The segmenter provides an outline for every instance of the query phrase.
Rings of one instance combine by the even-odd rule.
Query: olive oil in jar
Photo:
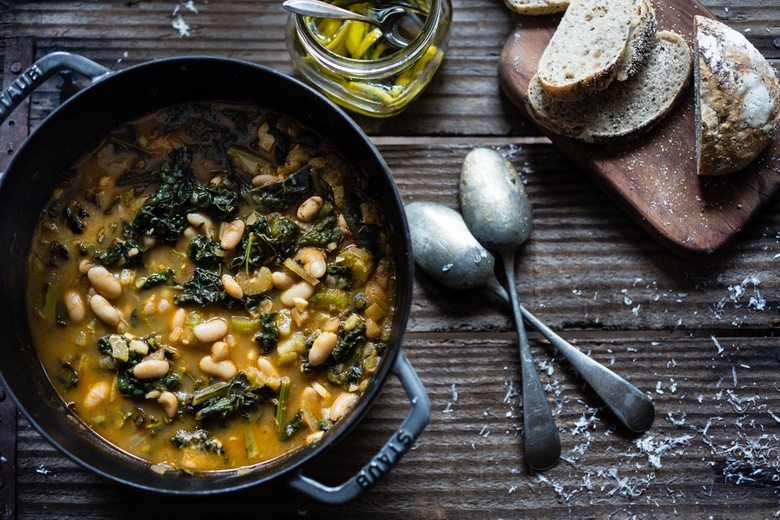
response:
[[[401,112],[424,91],[444,58],[452,15],[449,0],[396,0],[389,2],[363,1],[336,2],[339,6],[357,13],[378,19],[389,10],[401,8],[418,16],[423,21],[422,30],[403,48],[395,47],[385,40],[380,29],[369,24],[351,20],[323,19],[293,14],[289,17],[287,31],[287,46],[296,70],[306,79],[336,103],[357,113],[375,117],[388,117]]]

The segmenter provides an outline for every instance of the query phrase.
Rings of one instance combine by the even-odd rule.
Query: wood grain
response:
[[[260,516],[265,518],[340,519],[580,518],[647,519],[715,518],[748,520],[774,518],[780,508],[777,485],[766,481],[780,465],[776,450],[780,439],[780,393],[777,385],[780,294],[780,203],[775,199],[717,253],[688,260],[657,243],[533,125],[501,91],[497,75],[500,54],[515,23],[502,0],[455,0],[450,48],[432,86],[403,115],[379,121],[355,117],[375,141],[391,169],[404,200],[436,200],[457,209],[459,165],[472,146],[495,146],[521,173],[534,209],[534,232],[518,256],[517,282],[523,304],[581,349],[610,366],[652,396],[659,412],[651,432],[637,438],[621,431],[592,394],[535,330],[528,333],[561,429],[565,459],[549,472],[531,475],[523,461],[519,366],[514,328],[504,304],[486,291],[449,292],[417,272],[404,351],[424,383],[432,404],[431,421],[414,447],[377,485],[348,506],[332,507],[316,503],[278,483],[229,494],[194,498],[142,493],[112,484],[59,454],[20,414],[17,425],[16,511],[18,520],[222,518]],[[178,11],[193,30],[190,37],[180,37],[171,26],[174,7],[185,4],[171,0],[117,1],[0,0],[0,38],[22,35],[35,36],[37,58],[56,49],[77,52],[118,70],[145,60],[196,53],[242,58],[292,73],[283,41],[284,15],[277,0],[194,0],[199,12]],[[306,468],[306,473],[333,484],[340,481],[368,461],[407,413],[408,403],[399,383],[391,378],[367,416],[345,440]],[[704,0],[715,15],[744,34],[777,65],[780,4],[773,0]],[[31,123],[34,127],[72,91],[85,84],[76,76],[52,78],[31,102]],[[755,471],[762,481],[734,478]],[[726,473],[727,459],[743,464]]]
[[[674,252],[686,256],[709,254],[719,249],[736,235],[774,195],[780,186],[780,135],[776,138],[750,166],[734,174],[715,177],[699,177],[696,172],[693,87],[689,85],[683,97],[669,115],[652,131],[627,144],[592,145],[565,138],[541,129],[561,151],[582,169],[655,239]],[[517,17],[515,26],[502,50],[498,68],[499,79],[506,94],[516,106],[527,114],[526,94],[529,81],[536,71],[536,66],[560,19],[560,15]],[[693,16],[698,15],[714,17],[698,0],[655,2],[659,30],[675,30],[693,46]]]

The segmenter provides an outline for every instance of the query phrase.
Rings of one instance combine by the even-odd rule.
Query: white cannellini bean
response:
[[[331,354],[338,342],[338,337],[335,333],[326,331],[321,333],[314,341],[310,350],[308,358],[309,362],[312,366],[318,366],[325,362]]]
[[[296,283],[281,293],[280,298],[281,303],[288,307],[294,307],[297,298],[301,298],[307,301],[314,293],[314,287],[307,282],[302,281],[297,283]]]
[[[214,228],[214,224],[212,220],[209,216],[204,213],[198,212],[186,214],[186,218],[189,223],[200,232],[208,232]]]
[[[179,308],[173,315],[171,320],[170,329],[183,328],[186,321],[187,312],[185,308]]]
[[[236,299],[242,299],[244,295],[243,290],[239,283],[235,279],[234,277],[226,273],[222,275],[221,280],[226,292],[232,297]]]
[[[382,331],[378,324],[374,320],[367,318],[365,322],[366,327],[366,331],[365,333],[368,340],[373,340],[379,337]]]
[[[325,275],[327,267],[325,254],[322,250],[312,247],[304,247],[297,252],[294,258],[303,264],[304,271],[313,277],[318,279]]]
[[[220,246],[226,250],[232,250],[236,248],[241,241],[245,229],[245,225],[244,221],[240,219],[237,219],[225,224],[220,239]]]
[[[86,314],[86,307],[79,293],[74,290],[68,290],[64,296],[64,302],[67,313],[71,321],[78,323],[84,319]]]
[[[230,347],[227,342],[221,341],[217,341],[212,345],[211,354],[212,358],[215,362],[219,362],[229,358],[230,351]]]
[[[105,323],[111,326],[117,326],[121,320],[121,316],[119,312],[107,299],[97,293],[91,297],[89,301],[90,307],[98,318]]]
[[[295,281],[293,277],[286,273],[282,271],[274,271],[271,276],[272,285],[278,290],[284,290],[288,289],[292,286]]]
[[[309,222],[314,219],[324,204],[324,200],[320,197],[315,195],[306,200],[298,207],[297,214],[298,221]]]
[[[157,305],[156,310],[157,313],[162,314],[168,311],[171,307],[170,303],[167,299],[163,298],[161,298]]]
[[[257,186],[258,187],[263,186],[277,182],[281,179],[278,176],[269,174],[258,174],[252,178],[252,182],[253,186]]]
[[[82,274],[86,274],[89,270],[89,269],[95,265],[92,261],[86,258],[83,258],[79,263],[79,272]]]
[[[259,357],[257,360],[257,366],[260,371],[265,375],[270,378],[279,379],[279,374],[270,360],[266,357]]]
[[[133,369],[133,375],[140,379],[154,379],[162,377],[166,375],[170,367],[169,362],[163,359],[145,359],[138,363]]]
[[[209,343],[220,339],[224,337],[228,331],[228,325],[227,321],[221,318],[214,318],[212,319],[198,324],[193,327],[193,332],[197,340],[203,343]]]
[[[230,360],[224,360],[217,362],[210,355],[202,357],[198,367],[205,373],[226,380],[231,379],[237,372],[237,366]]]
[[[175,417],[178,411],[178,399],[175,394],[169,391],[163,391],[157,399],[157,401],[162,407],[164,411],[169,418]]]
[[[343,417],[347,411],[358,398],[357,394],[349,393],[343,393],[337,397],[331,405],[329,417],[332,421],[336,421]]]
[[[101,295],[110,300],[119,297],[122,293],[122,287],[120,282],[112,273],[102,266],[97,265],[90,268],[87,272],[87,276],[94,289]]]
[[[92,385],[87,392],[84,399],[84,405],[88,408],[94,408],[98,406],[109,397],[111,389],[109,382],[101,381]]]
[[[304,420],[308,427],[313,431],[318,431],[318,424],[321,419],[322,411],[322,407],[320,403],[320,396],[312,387],[308,386],[302,391],[301,404],[301,408]]]

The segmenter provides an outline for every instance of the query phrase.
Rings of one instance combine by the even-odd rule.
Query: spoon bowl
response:
[[[411,202],[405,208],[410,226],[410,233],[414,258],[417,264],[438,282],[451,289],[468,289],[480,286],[489,286],[497,290],[504,291],[494,274],[495,258],[473,236],[468,229],[461,215],[456,211],[444,205],[432,202]]]
[[[379,12],[378,18],[368,17],[320,0],[285,0],[282,5],[288,11],[306,16],[310,16],[318,18],[328,18],[358,21],[376,26],[381,30],[386,41],[397,48],[405,48],[422,30],[425,21],[416,13],[400,7],[385,9]]]

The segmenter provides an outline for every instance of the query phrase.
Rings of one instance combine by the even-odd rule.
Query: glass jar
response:
[[[375,117],[388,117],[401,112],[424,91],[441,63],[448,40],[452,14],[450,0],[412,0],[372,1],[358,0],[361,4],[383,9],[397,5],[425,16],[423,30],[405,47],[397,50],[385,42],[379,29],[361,22],[321,19],[295,14],[289,16],[286,31],[286,44],[296,71],[337,104],[358,113]],[[351,46],[363,49],[363,53],[357,58],[335,51],[340,29],[343,34],[346,28],[343,24],[361,24],[374,33],[371,46],[362,41]],[[338,24],[333,36],[323,29],[325,23]],[[348,9],[356,1],[342,0],[334,2]]]

